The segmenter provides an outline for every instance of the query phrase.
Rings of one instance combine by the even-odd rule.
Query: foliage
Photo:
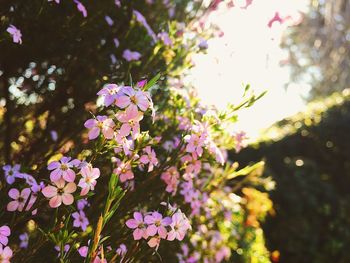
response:
[[[350,209],[349,205],[350,199],[348,188],[350,181],[350,165],[348,155],[350,148],[348,137],[350,129],[350,105],[348,89],[341,93],[336,93],[322,100],[310,103],[307,111],[279,122],[267,131],[264,137],[255,145],[244,150],[238,155],[233,157],[243,165],[264,158],[266,163],[265,176],[271,176],[276,183],[276,189],[270,193],[277,214],[268,218],[267,223],[263,226],[267,240],[267,245],[271,251],[276,250],[280,252],[280,262],[349,262],[350,258],[346,250],[349,245],[350,236],[349,227]]]

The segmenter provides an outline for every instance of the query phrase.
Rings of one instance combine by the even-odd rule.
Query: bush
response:
[[[0,180],[0,262],[7,262],[137,262],[221,262],[234,260],[244,262],[269,262],[269,253],[265,247],[260,223],[271,206],[268,196],[256,190],[251,180],[259,176],[262,163],[239,171],[225,157],[226,150],[239,145],[239,140],[226,130],[237,119],[236,110],[253,104],[260,96],[246,97],[240,106],[231,106],[223,112],[201,105],[192,88],[184,86],[180,78],[190,65],[191,53],[202,51],[204,40],[215,32],[198,19],[216,8],[216,1],[205,8],[199,2],[181,1],[160,3],[133,1],[98,2],[56,1],[32,1],[30,5],[17,1],[8,1],[2,4],[2,22],[5,26],[0,44],[3,56],[1,63],[1,81],[5,96],[1,103],[0,148],[4,153],[0,160],[3,165],[3,175]],[[247,178],[244,185],[232,180],[243,177]]]
[[[350,130],[350,104],[348,91],[346,90],[341,94],[336,93],[323,100],[314,102],[309,105],[308,111],[279,122],[267,131],[265,136],[256,145],[243,150],[237,155],[231,156],[245,166],[251,160],[256,161],[264,158],[266,165],[265,176],[271,176],[276,183],[276,190],[270,193],[277,215],[269,217],[264,227],[267,237],[267,243],[270,250],[278,250],[281,254],[281,262],[349,262],[350,258],[346,250],[349,245],[350,236],[349,225],[350,211],[348,186],[350,182],[350,164],[348,156],[350,148],[348,137]]]

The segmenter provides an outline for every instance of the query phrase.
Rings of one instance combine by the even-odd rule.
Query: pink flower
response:
[[[22,36],[21,31],[14,26],[15,25],[11,25],[7,28],[7,32],[12,35],[13,41],[15,43],[23,44],[22,43],[22,38],[21,40]]]
[[[65,205],[70,205],[74,202],[74,198],[72,194],[76,191],[76,184],[72,182],[71,182],[66,185],[65,180],[61,179],[53,183],[57,186],[52,186],[50,185],[45,187],[42,191],[43,195],[48,198],[50,198],[50,199],[49,203],[50,207],[55,208],[59,207],[62,203]]]
[[[183,240],[184,237],[188,229],[191,227],[189,222],[188,220],[183,213],[179,211],[180,212],[176,212],[172,217],[172,221],[170,225],[171,229],[168,233],[167,240],[172,241],[175,239],[178,239],[179,241]]]
[[[75,159],[71,161],[71,157],[64,157],[64,156],[59,160],[61,161],[56,161],[50,162],[48,166],[48,170],[53,170],[50,174],[50,180],[53,181],[57,181],[63,178],[65,180],[68,182],[73,182],[75,179],[75,172],[70,168],[77,167],[80,163],[79,159]]]
[[[134,219],[130,219],[126,221],[126,224],[128,228],[134,229],[133,236],[135,241],[136,240],[140,240],[142,237],[147,240],[148,236],[145,223],[143,217],[143,215],[139,212],[135,212],[133,213]]]
[[[131,87],[124,87],[121,91],[122,95],[117,98],[116,101],[116,105],[121,108],[124,109],[124,108],[128,108],[134,112],[138,110],[138,108],[142,111],[146,111],[150,106],[150,102],[149,97],[146,93],[140,90],[135,90]]]
[[[11,249],[7,246],[3,247],[0,243],[0,262],[3,263],[10,263],[10,259],[12,258],[13,253]]]
[[[147,243],[150,247],[155,248],[155,250],[158,250],[160,243],[161,238],[159,236],[155,236],[151,238]]]
[[[126,255],[127,249],[126,245],[122,243],[121,245],[120,243],[120,245],[116,251],[116,253],[122,257],[124,257]]]
[[[204,136],[200,136],[197,134],[192,134],[190,135],[186,135],[184,139],[188,143],[186,147],[186,152],[199,154],[198,155],[198,156],[202,156],[203,150],[202,146],[203,147],[205,139]]]
[[[157,234],[162,238],[165,239],[167,234],[167,231],[165,227],[169,225],[171,223],[171,219],[172,218],[168,217],[163,218],[163,217],[160,213],[156,212],[154,212],[150,215],[146,215],[145,217],[145,221],[148,225],[147,229],[147,233],[149,236],[153,236]]]
[[[144,149],[145,155],[140,156],[140,162],[143,164],[149,164],[148,171],[149,172],[151,172],[153,169],[158,163],[158,161],[156,157],[155,151],[149,146],[148,146]]]
[[[85,7],[82,3],[77,0],[74,0],[75,4],[76,3],[78,11],[82,13],[84,17],[87,17],[87,11]]]
[[[128,50],[130,49],[126,49],[125,51],[124,49],[123,55],[122,55],[124,59],[128,61],[128,62],[136,60],[136,61],[140,59],[141,58],[141,54],[139,52]]]
[[[83,246],[79,248],[78,251],[80,255],[80,256],[85,258],[87,256],[88,250],[88,246]]]
[[[1,168],[5,171],[5,176],[7,183],[11,185],[12,184],[15,182],[15,178],[21,178],[23,177],[21,173],[20,172],[20,165],[18,164],[16,164],[12,167],[11,165],[6,165]]]
[[[31,192],[32,191],[28,188],[23,189],[20,193],[16,188],[11,188],[8,194],[8,196],[15,200],[8,203],[7,208],[7,210],[12,212],[17,210],[21,212],[22,211],[23,211],[25,205]],[[26,209],[27,210],[31,209],[30,208],[28,203],[28,205]]]
[[[116,114],[116,118],[121,122],[123,123],[118,133],[122,136],[128,136],[132,130],[133,139],[136,139],[140,132],[140,126],[139,122],[143,117],[143,113],[138,111],[136,107],[129,107],[125,110],[127,111],[121,112],[121,111]]]
[[[5,225],[0,227],[0,244],[3,244],[5,247],[8,243],[8,236],[12,235],[11,234],[11,231],[9,227]]]
[[[84,212],[83,211],[79,211],[72,214],[72,216],[74,219],[73,226],[76,227],[81,227],[81,228],[84,232],[89,224],[89,221],[86,216]]]
[[[187,174],[191,174],[192,173],[197,174],[200,172],[201,168],[201,161],[197,160],[196,155],[197,154],[193,154],[191,155],[187,155],[182,158],[182,162],[186,164],[186,168],[185,170]]]
[[[124,181],[130,180],[134,178],[134,175],[131,169],[131,167],[130,163],[125,163],[123,162],[119,164],[119,165],[115,170],[114,168],[114,173],[118,175],[119,175],[121,183],[122,182],[126,182]]]
[[[80,195],[82,196],[86,195],[91,189],[93,191],[96,184],[96,179],[99,178],[100,174],[100,170],[97,168],[93,168],[90,166],[86,166],[81,169],[81,173],[82,177],[79,182],[78,186],[82,188]]]
[[[162,173],[161,178],[167,185],[166,190],[167,192],[175,194],[177,189],[179,178],[179,172],[178,172],[176,167],[172,166],[174,167],[170,167],[166,172]]]
[[[115,100],[120,89],[120,88],[118,85],[114,84],[107,84],[96,94],[104,97],[104,105],[107,107],[111,105]]]
[[[112,139],[114,135],[114,129],[113,129],[115,125],[112,119],[107,118],[107,116],[97,116],[96,119],[91,119],[87,120],[84,124],[84,126],[90,130],[88,135],[90,140],[92,140],[98,137],[101,131],[106,139]]]

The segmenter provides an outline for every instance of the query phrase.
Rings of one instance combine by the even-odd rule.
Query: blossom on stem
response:
[[[28,246],[29,240],[29,235],[26,233],[22,233],[24,234],[19,235],[20,243],[20,248],[24,248],[25,250]]]
[[[22,174],[20,172],[20,166],[19,164],[15,164],[14,166],[9,165],[5,165],[1,168],[3,169],[6,180],[7,183],[11,185],[12,184],[15,182],[15,178],[22,178]]]
[[[175,194],[176,193],[179,179],[179,172],[178,172],[176,167],[172,166],[174,167],[171,167],[161,175],[161,179],[167,184],[166,190],[167,192]]]
[[[90,130],[88,134],[90,140],[92,140],[98,137],[101,131],[102,131],[102,133],[106,139],[112,139],[114,135],[114,129],[113,129],[115,125],[112,119],[107,118],[107,116],[102,116],[98,115],[95,119],[91,119],[87,120],[84,124],[84,126]]]
[[[95,186],[97,182],[96,179],[99,178],[100,174],[100,170],[98,168],[94,168],[90,166],[86,166],[81,169],[81,173],[82,177],[79,182],[78,185],[78,186],[82,188],[80,195],[82,196],[86,195],[91,189],[93,191]]]
[[[85,214],[81,209],[79,212],[74,212],[72,215],[73,219],[74,217],[73,226],[76,227],[81,227],[81,228],[84,232],[89,224],[89,221]]]
[[[12,258],[13,253],[11,249],[9,249],[11,248],[7,246],[3,247],[0,243],[0,262],[3,263],[10,263],[10,259]]]
[[[148,164],[148,172],[151,172],[153,169],[158,163],[158,159],[156,157],[155,151],[149,146],[148,146],[144,149],[144,153],[146,153],[140,157],[140,162],[145,165]]]
[[[181,211],[179,211],[172,215],[172,221],[170,225],[171,229],[168,233],[167,238],[167,240],[172,241],[175,239],[178,239],[179,241],[183,240],[184,237],[188,229],[191,228],[190,224],[188,220],[185,216]]]
[[[59,160],[61,161],[56,161],[50,162],[48,166],[48,170],[52,170],[50,174],[50,180],[54,182],[59,180],[63,178],[65,180],[68,182],[73,182],[75,179],[75,174],[74,170],[72,170],[73,167],[77,167],[80,163],[81,162],[77,159],[71,160],[71,157],[64,157],[64,156]]]
[[[7,206],[7,210],[12,212],[17,210],[20,212],[22,212],[26,203],[31,192],[30,188],[24,188],[20,193],[18,189],[13,188],[11,189],[10,189],[8,194],[8,196],[15,200],[9,202]],[[26,209],[27,210],[31,209],[30,208],[30,204],[29,203]]]
[[[143,119],[143,113],[138,111],[136,107],[128,107],[125,111],[121,111],[116,114],[116,118],[121,122],[123,123],[118,133],[122,136],[128,136],[132,130],[132,137],[135,139],[139,135],[140,131],[140,126],[139,122]]]
[[[141,58],[141,54],[140,53],[136,51],[132,51],[128,49],[126,49],[125,51],[124,49],[123,55],[122,55],[124,59],[128,61],[128,62],[132,61],[136,61],[140,59]]]
[[[4,245],[5,247],[8,243],[8,238],[11,234],[11,232],[10,228],[6,225],[0,227],[0,244]]]
[[[128,228],[134,229],[133,234],[134,240],[139,240],[142,238],[147,239],[148,237],[146,226],[145,221],[144,223],[143,215],[139,212],[134,212],[133,214],[134,218],[126,221],[126,224]]]
[[[66,183],[63,179],[61,179],[57,181],[54,181],[55,186],[50,185],[45,187],[42,191],[43,195],[48,198],[50,198],[50,199],[49,203],[50,207],[55,208],[59,207],[62,203],[65,205],[70,205],[74,202],[74,198],[72,194],[76,191],[76,184],[72,182],[71,182],[67,184]]]
[[[163,217],[160,213],[155,211],[150,215],[146,215],[145,218],[145,222],[148,224],[147,229],[147,233],[149,236],[153,236],[157,234],[160,236],[158,237],[165,239],[167,234],[166,226],[170,225],[171,221],[171,219],[172,218],[168,217],[163,218]]]
[[[23,44],[22,43],[22,35],[20,30],[13,25],[11,25],[7,28],[7,32],[12,35],[13,41],[15,43]]]
[[[87,17],[87,11],[85,7],[82,3],[77,0],[74,0],[75,4],[76,3],[78,11],[82,13],[84,17]]]
[[[130,163],[126,163],[122,162],[122,164],[121,162],[115,170],[114,168],[114,173],[118,175],[119,175],[121,183],[122,182],[126,182],[124,181],[130,180],[134,178],[134,175],[131,169],[131,167]]]
[[[114,103],[115,100],[120,89],[120,88],[118,85],[114,84],[107,84],[96,94],[104,97],[104,106],[108,107],[109,106]]]
[[[121,91],[121,95],[116,99],[116,105],[122,109],[126,108],[128,110],[132,110],[132,112],[138,111],[139,108],[142,111],[146,111],[150,106],[150,101],[149,97],[146,92],[144,92],[138,89],[136,90],[131,87],[127,86],[123,87]]]

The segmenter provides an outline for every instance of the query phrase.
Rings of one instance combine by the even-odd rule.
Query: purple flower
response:
[[[14,26],[15,25],[11,25],[7,28],[7,32],[11,34],[13,39],[13,42],[16,43],[22,44],[22,38],[21,40],[22,36],[21,31]]]
[[[15,164],[13,167],[10,165],[6,165],[2,167],[5,173],[5,176],[7,183],[11,185],[12,184],[15,182],[15,178],[22,178],[22,174],[19,172],[20,168],[20,166],[19,164]]]
[[[175,239],[178,239],[179,241],[183,240],[184,237],[188,229],[191,228],[189,221],[183,213],[179,211],[180,212],[176,212],[172,217],[172,221],[170,225],[171,229],[168,233],[167,240],[172,241]]]
[[[106,107],[110,106],[114,102],[117,97],[117,93],[119,92],[120,88],[118,85],[114,84],[107,84],[96,94],[104,97],[104,104]]]
[[[117,59],[115,55],[114,54],[110,54],[111,63],[114,64],[118,63],[117,62]]]
[[[115,0],[115,4],[117,7],[121,7],[121,3],[120,0]]]
[[[146,231],[149,236],[153,236],[157,234],[162,238],[165,239],[167,235],[167,231],[165,227],[171,224],[171,222],[172,222],[170,217],[167,217],[163,218],[163,217],[160,213],[156,212],[154,212],[150,215],[146,215],[145,217],[145,221],[148,225],[147,229]]]
[[[127,251],[127,249],[126,245],[122,243],[116,251],[116,253],[122,257],[124,257]]]
[[[77,206],[78,210],[82,210],[86,207],[84,206],[88,206],[90,205],[86,199],[81,199],[77,201]]]
[[[85,7],[82,3],[77,0],[74,0],[75,4],[76,2],[77,8],[81,13],[82,13],[84,17],[87,17],[87,11]]]
[[[51,139],[56,142],[58,138],[58,135],[56,131],[54,130],[52,130],[50,131]]]
[[[168,46],[172,46],[172,44],[173,44],[171,39],[170,38],[168,33],[166,32],[162,32],[158,34],[158,38],[163,41],[164,45]]]
[[[120,44],[119,40],[116,38],[113,39],[115,47],[118,48]]]
[[[5,247],[8,243],[8,238],[11,234],[11,231],[9,227],[5,225],[0,227],[0,246],[2,243]]]
[[[133,10],[133,14],[135,15],[137,21],[142,24],[147,31],[148,35],[152,38],[155,43],[157,40],[156,36],[154,32],[151,28],[147,22],[145,18],[139,11],[135,10]]]
[[[111,17],[106,15],[105,18],[105,20],[109,26],[111,26],[115,23],[114,22]]]
[[[123,58],[127,60],[129,62],[135,60],[139,60],[141,56],[142,55],[138,52],[129,50],[130,49],[125,49],[127,50],[124,50],[123,54]]]
[[[21,240],[20,244],[20,248],[22,248],[26,249],[28,246],[29,241],[29,237],[27,233],[24,233],[20,235],[19,238]]]
[[[62,177],[65,181],[69,182],[73,182],[75,179],[75,172],[70,168],[77,167],[80,163],[79,159],[75,159],[71,161],[71,157],[64,157],[64,156],[59,160],[61,161],[56,161],[50,162],[48,166],[48,170],[53,170],[50,174],[50,179],[52,182],[60,180]]]
[[[84,232],[89,224],[89,221],[86,216],[84,212],[81,210],[78,212],[76,212],[72,214],[72,216],[74,219],[73,226],[76,227],[81,227],[81,228]]]

